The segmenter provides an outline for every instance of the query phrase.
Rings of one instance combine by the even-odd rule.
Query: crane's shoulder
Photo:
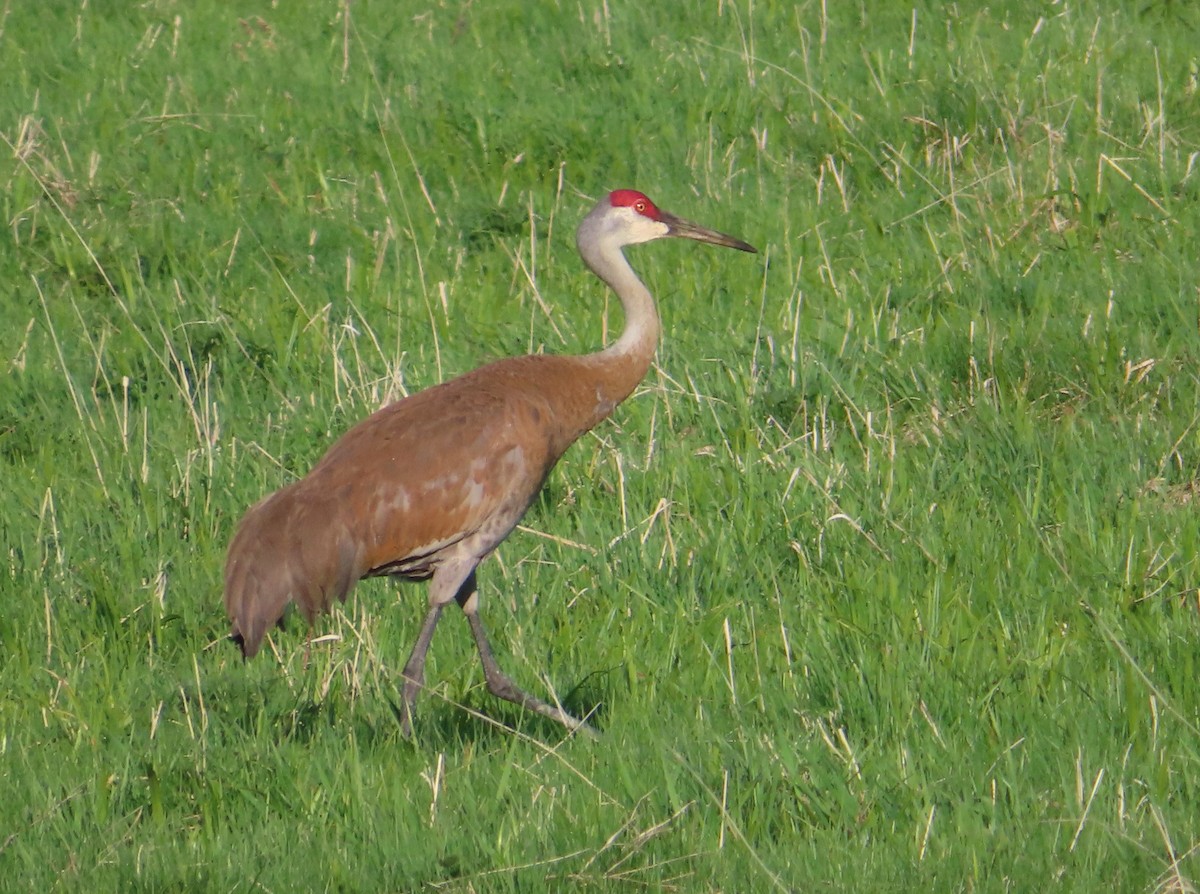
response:
[[[331,450],[331,454],[361,447],[377,450],[409,447],[454,451],[460,449],[477,451],[488,445],[517,438],[528,443],[549,436],[562,410],[564,392],[570,388],[576,358],[550,355],[533,355],[499,360],[385,406],[350,429]]]

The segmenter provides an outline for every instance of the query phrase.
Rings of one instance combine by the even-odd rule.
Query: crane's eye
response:
[[[634,206],[635,210],[639,213],[645,213],[646,209],[646,202],[639,199]]]

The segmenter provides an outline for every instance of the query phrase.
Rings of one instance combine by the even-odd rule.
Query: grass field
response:
[[[0,13],[0,595],[0,889],[39,891],[1195,891],[1200,883],[1200,521],[1200,49],[1200,12],[1188,3],[787,3],[770,0],[249,3],[7,2]],[[381,404],[503,354],[593,351],[622,325],[618,306],[575,256],[573,229],[598,196],[623,185],[643,189],[665,208],[756,243],[760,256],[664,242],[629,252],[659,300],[665,331],[655,367],[632,398],[567,454],[520,529],[480,570],[481,595],[501,662],[528,689],[595,716],[602,740],[577,739],[486,694],[466,625],[452,614],[438,630],[413,742],[398,731],[399,674],[425,607],[425,588],[371,581],[310,633],[297,618],[246,665],[229,642],[219,593],[225,549],[241,513],[262,495],[305,473],[337,435]]]

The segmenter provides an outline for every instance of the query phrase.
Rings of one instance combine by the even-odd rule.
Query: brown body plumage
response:
[[[230,548],[226,580],[226,605],[247,658],[257,653],[263,635],[280,617],[291,596],[310,623],[364,577],[392,575],[413,580],[427,580],[447,556],[463,552],[483,558],[516,526],[561,454],[581,435],[606,416],[627,393],[625,383],[605,382],[602,370],[588,369],[582,358],[543,355],[503,359],[383,408],[348,431],[304,478],[267,497],[247,513]],[[288,558],[286,562],[263,562],[265,554]]]
[[[280,620],[288,603],[294,600],[310,624],[337,599],[344,600],[359,578],[388,575],[411,580],[430,579],[429,612],[404,672],[405,727],[410,723],[412,704],[423,683],[424,658],[443,606],[456,599],[468,616],[491,692],[574,728],[589,729],[570,715],[519,690],[495,665],[477,610],[474,569],[518,524],[558,459],[578,437],[600,422],[636,387],[651,362],[660,329],[652,298],[625,261],[620,246],[672,234],[751,251],[748,244],[660,212],[640,193],[619,190],[600,203],[579,228],[578,245],[588,266],[619,294],[627,317],[623,335],[606,350],[583,356],[536,355],[499,360],[385,407],[346,432],[304,478],[272,494],[247,511],[230,546],[225,575],[225,604],[235,638],[247,659],[257,653],[267,630]]]

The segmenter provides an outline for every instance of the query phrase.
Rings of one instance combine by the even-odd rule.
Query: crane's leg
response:
[[[444,607],[441,603],[431,604],[409,658],[402,672],[405,682],[403,689],[403,715],[401,719],[401,732],[406,737],[411,736],[413,707],[418,694],[424,685],[424,668],[426,656],[436,626]]]
[[[582,732],[594,738],[598,736],[597,732],[585,722],[574,717],[560,708],[542,701],[519,688],[500,668],[493,654],[479,615],[474,571],[457,592],[456,599],[466,615],[479,653],[488,689],[492,694],[556,721],[572,731]]]
[[[402,672],[405,682],[402,693],[403,701],[403,715],[401,721],[401,731],[406,737],[411,735],[413,707],[419,693],[424,686],[424,668],[427,654],[433,634],[445,605],[456,598],[457,594],[464,588],[474,589],[474,563],[460,562],[447,563],[437,570],[430,582],[429,597],[429,608],[409,658]]]

